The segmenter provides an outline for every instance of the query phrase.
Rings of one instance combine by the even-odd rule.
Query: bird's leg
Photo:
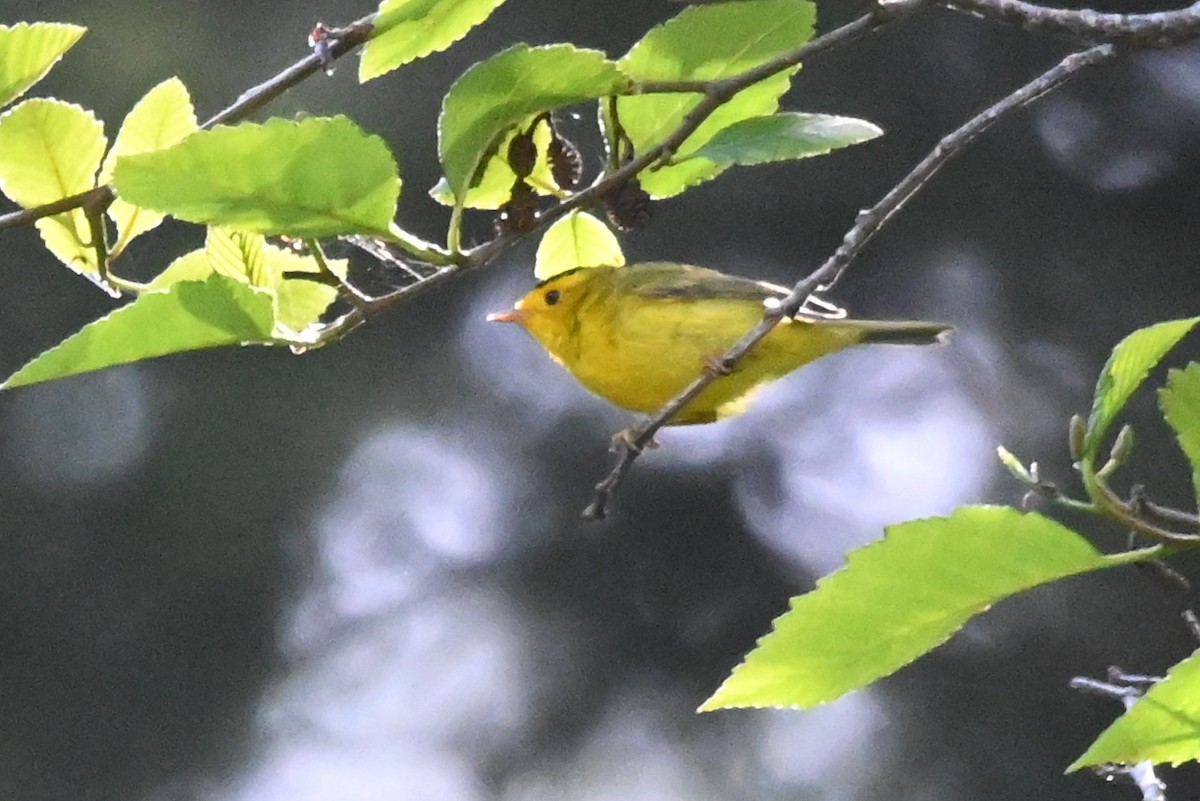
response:
[[[660,445],[655,439],[651,438],[644,446],[638,445],[636,440],[637,434],[637,426],[631,426],[620,431],[613,435],[612,442],[611,451],[616,451],[623,448],[636,453],[640,453],[644,448],[657,449]]]
[[[706,355],[703,360],[704,367],[707,372],[717,377],[728,376],[734,372],[734,368],[727,363],[724,358],[724,353],[712,353]]]

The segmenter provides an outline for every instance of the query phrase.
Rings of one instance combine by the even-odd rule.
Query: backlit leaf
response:
[[[1174,345],[1200,321],[1200,317],[1161,322],[1136,331],[1124,339],[1115,347],[1098,380],[1084,444],[1084,454],[1094,456],[1110,426],[1148,374]]]
[[[1173,370],[1169,372],[1166,386],[1159,391],[1159,402],[1167,422],[1175,432],[1181,447],[1191,465],[1196,499],[1200,503],[1200,364],[1193,362],[1182,370]]]
[[[446,48],[463,37],[474,27],[485,21],[504,0],[383,0],[374,24],[374,32],[364,49],[359,68],[359,79],[363,82],[384,74],[400,66]]]
[[[735,3],[695,5],[647,33],[617,64],[628,76],[643,80],[706,80],[739,74],[803,44],[812,37],[816,7],[806,0],[745,0]],[[654,197],[668,197],[720,173],[725,167],[708,161],[688,158],[719,131],[738,121],[775,113],[779,97],[789,88],[793,67],[747,88],[716,110],[679,148],[674,162],[641,173],[641,186]],[[630,95],[617,99],[618,120],[638,152],[645,151],[665,138],[699,102],[700,96],[692,93]]]
[[[944,642],[975,615],[1008,596],[1060,578],[1146,558],[1145,551],[1105,557],[1081,536],[1051,519],[1002,507],[963,507],[949,517],[918,520],[890,527],[883,540],[851,553],[844,568],[820,580],[814,590],[792,600],[791,609],[774,622],[774,626],[701,709],[775,706],[810,707],[832,700],[894,672]]]
[[[605,223],[585,212],[573,211],[553,224],[544,234],[537,251],[535,265],[535,276],[542,281],[572,269],[608,265],[624,265],[625,259],[618,240]]]
[[[0,190],[19,205],[30,208],[53,202],[95,188],[97,174],[107,141],[100,121],[90,112],[79,106],[58,100],[36,98],[22,102],[0,117]],[[47,247],[66,265],[77,272],[94,277],[97,273],[96,258],[89,226],[84,211],[78,209],[37,221],[37,227]]]
[[[864,142],[882,135],[882,130],[871,123],[859,119],[829,115],[788,112],[751,118],[734,123],[718,132],[704,145],[692,154],[692,158],[703,158],[723,166],[736,165],[744,166],[804,158],[827,153],[832,150]]]
[[[1084,767],[1105,764],[1134,764],[1144,761],[1177,765],[1200,758],[1200,651],[1172,667],[1164,680],[1151,687],[1145,695],[1104,731],[1079,759],[1068,768],[1068,772]]]
[[[46,74],[68,49],[80,39],[87,29],[77,25],[43,22],[31,23],[21,23],[11,26],[0,25],[0,107],[5,106],[17,99]]]
[[[197,130],[197,121],[190,97],[184,84],[177,78],[170,78],[154,87],[134,106],[126,117],[102,165],[99,183],[109,183],[117,159],[122,156],[159,150],[176,144]],[[108,214],[117,226],[117,240],[111,249],[112,258],[118,256],[133,238],[156,227],[164,218],[163,214],[134,206],[118,197],[108,209]]]
[[[343,117],[305,119],[297,122],[275,118],[263,124],[244,124],[197,132],[169,149],[119,158],[113,177],[117,192],[130,202],[193,222],[220,225],[264,234],[319,238],[358,233],[386,235],[395,213],[400,184],[396,164],[385,143]]]
[[[89,324],[57,346],[41,354],[8,378],[0,388],[14,388],[173,353],[237,344],[268,344],[274,341],[272,298],[269,293],[254,289],[243,282],[214,274],[204,281],[185,281],[172,285],[167,291],[145,293],[130,303]]]
[[[478,166],[512,126],[542,111],[574,104],[623,91],[628,83],[613,63],[600,51],[580,49],[570,45],[539,47],[517,44],[468,70],[457,80],[445,97],[439,121],[439,153],[451,196],[460,197],[475,177]]]

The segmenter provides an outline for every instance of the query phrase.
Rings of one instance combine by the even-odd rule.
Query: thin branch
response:
[[[1167,544],[1186,544],[1200,542],[1200,534],[1192,534],[1171,530],[1155,524],[1145,519],[1134,506],[1121,499],[1098,474],[1091,469],[1091,465],[1085,462],[1082,466],[1082,475],[1088,495],[1102,512],[1131,531],[1152,541]]]
[[[0,230],[28,225],[40,219],[80,208],[93,203],[99,204],[103,201],[106,205],[111,203],[114,194],[109,186],[101,186],[42,205],[14,212],[0,216]]]
[[[1200,641],[1200,620],[1194,610],[1190,609],[1186,609],[1180,614],[1193,639]]]
[[[1161,12],[1136,14],[1103,13],[1088,9],[1075,10],[1045,7],[1020,0],[937,0],[946,7],[1015,25],[1029,32],[1063,34],[1084,40],[1126,43],[1143,47],[1162,47],[1194,39],[1200,32],[1200,1],[1184,9]]]
[[[321,53],[311,53],[268,80],[243,92],[236,101],[203,123],[200,128],[207,129],[217,125],[243,120],[315,73],[327,69],[330,61],[342,57],[366,42],[370,36],[376,14],[371,14],[341,28],[331,29],[327,33],[328,46],[322,49]]]
[[[1195,514],[1174,508],[1161,505],[1150,500],[1143,485],[1138,484],[1131,487],[1128,505],[1132,510],[1156,518],[1161,521],[1195,530],[1200,530],[1200,518]]]
[[[831,286],[877,232],[951,159],[1007,113],[1023,107],[1056,88],[1087,67],[1107,61],[1115,56],[1115,47],[1105,44],[1069,55],[1057,65],[979,114],[943,138],[923,160],[874,206],[860,213],[839,247],[827,261],[795,285],[789,295],[776,307],[767,310],[759,323],[740,340],[709,370],[702,374],[649,419],[615,440],[619,453],[617,463],[596,487],[592,502],[583,511],[584,518],[595,520],[604,517],[608,500],[638,456],[659,430],[721,375],[734,369],[741,359],[784,318],[794,316],[812,292]]]

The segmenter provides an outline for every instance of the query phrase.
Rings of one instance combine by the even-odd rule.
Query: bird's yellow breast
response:
[[[602,311],[581,314],[577,335],[578,354],[561,354],[560,359],[579,381],[595,393],[624,408],[645,413],[656,411],[698,376],[762,318],[762,305],[741,300],[715,299],[643,299],[636,303],[605,303]],[[729,376],[722,376],[676,418],[677,423],[707,423],[721,417],[721,408],[735,403],[763,383],[779,377],[823,355],[853,344],[848,332],[802,321],[783,321]]]

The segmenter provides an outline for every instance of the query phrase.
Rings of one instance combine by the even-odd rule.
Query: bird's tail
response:
[[[862,321],[846,320],[842,324],[858,327],[862,334],[860,342],[865,343],[916,345],[925,345],[945,343],[954,331],[953,327],[945,324],[916,321]]]

